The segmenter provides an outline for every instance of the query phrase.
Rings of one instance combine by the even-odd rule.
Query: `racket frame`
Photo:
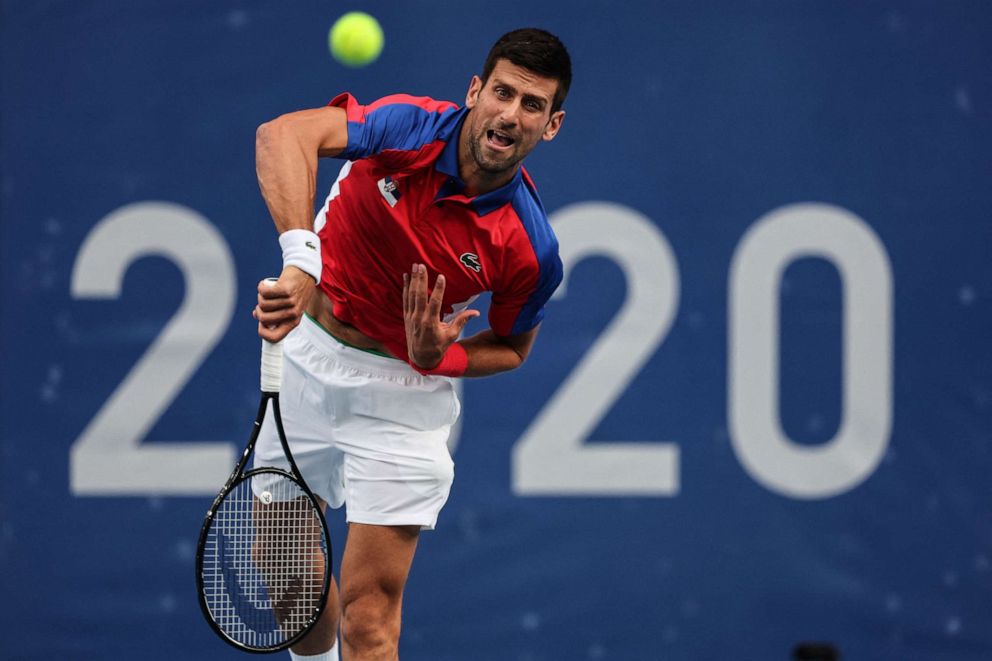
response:
[[[214,500],[205,517],[199,537],[195,563],[198,601],[202,612],[209,625],[223,640],[241,651],[260,654],[277,652],[289,648],[306,636],[319,620],[326,606],[333,569],[331,540],[326,520],[315,496],[296,465],[284,430],[279,403],[279,392],[263,391],[250,438],[234,470]],[[207,540],[213,519],[225,498],[237,484],[260,473],[273,473],[288,477],[298,484],[318,514],[326,549],[326,568],[321,596],[306,626],[298,633],[275,646],[257,647],[247,645],[233,638],[218,625],[211,613],[206,602],[203,575],[203,563]],[[273,416],[281,445],[290,467],[290,472],[274,467],[261,467],[244,471],[254,450],[264,419],[267,406],[271,401]]]

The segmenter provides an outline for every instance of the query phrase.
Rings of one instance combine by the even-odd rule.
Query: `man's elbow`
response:
[[[345,149],[348,144],[346,116],[341,108],[324,108],[298,111],[284,114],[262,124],[256,128],[256,151],[277,150],[285,145],[297,147],[305,153],[325,157],[335,156]]]
[[[278,141],[279,137],[285,130],[285,123],[281,118],[277,118],[259,125],[256,130],[255,143],[257,152],[263,152],[269,149]]]
[[[513,351],[509,355],[510,360],[507,363],[507,371],[516,370],[523,366],[526,361],[529,354],[529,347],[521,347],[512,346],[508,347]]]

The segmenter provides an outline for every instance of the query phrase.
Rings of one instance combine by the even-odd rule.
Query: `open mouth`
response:
[[[498,149],[506,149],[514,144],[515,140],[507,134],[501,132],[493,129],[487,131],[487,139],[491,146]]]

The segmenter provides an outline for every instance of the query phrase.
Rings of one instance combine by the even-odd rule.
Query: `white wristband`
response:
[[[282,233],[279,237],[279,242],[283,252],[283,267],[294,266],[311,275],[317,284],[320,284],[322,269],[322,258],[318,234],[308,230],[298,229],[292,229]]]

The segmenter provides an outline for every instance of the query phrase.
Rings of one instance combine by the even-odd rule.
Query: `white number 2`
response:
[[[584,442],[664,339],[672,323],[679,296],[679,278],[675,257],[665,237],[648,218],[629,208],[615,204],[591,202],[573,205],[553,214],[552,223],[560,241],[566,279],[555,296],[564,296],[569,271],[584,258],[598,254],[612,259],[623,271],[627,285],[627,296],[619,313],[514,446],[512,461],[513,489],[517,495],[675,495],[679,489],[678,447],[672,443]]]
[[[162,255],[175,263],[182,272],[187,292],[179,310],[73,444],[70,460],[70,489],[76,496],[153,494],[184,495],[214,493],[234,464],[235,449],[227,442],[140,442],[219,340],[230,322],[235,300],[235,272],[228,245],[207,219],[186,207],[162,202],[142,202],[123,207],[103,218],[85,240],[75,263],[70,288],[75,299],[112,299],[120,296],[123,278],[130,264],[147,255]]]

